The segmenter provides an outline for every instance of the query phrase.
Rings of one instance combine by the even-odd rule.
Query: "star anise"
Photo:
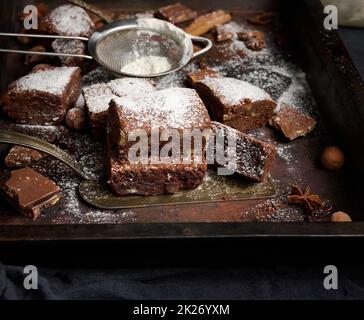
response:
[[[291,185],[292,189],[291,195],[288,196],[288,202],[292,204],[296,204],[301,206],[307,213],[310,213],[314,211],[324,207],[324,205],[322,201],[319,196],[311,193],[311,191],[310,187],[307,187],[303,190],[299,187],[295,185]]]
[[[239,32],[237,33],[238,39],[244,41],[247,47],[252,50],[257,51],[262,50],[265,46],[265,40],[264,35],[262,32],[258,31],[252,31],[248,32]]]

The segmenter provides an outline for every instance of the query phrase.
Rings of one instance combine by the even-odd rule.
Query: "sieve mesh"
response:
[[[150,56],[157,56],[166,57],[171,65],[171,69],[178,67],[183,63],[184,53],[184,48],[173,39],[165,34],[161,34],[150,30],[131,29],[127,30],[119,30],[108,34],[101,38],[97,43],[95,52],[100,63],[107,67],[118,74],[124,66],[133,61],[140,58]]]

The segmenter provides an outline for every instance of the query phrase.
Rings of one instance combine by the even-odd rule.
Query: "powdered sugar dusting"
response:
[[[154,92],[156,93],[137,97],[117,98],[113,99],[121,108],[126,119],[131,119],[135,122],[131,123],[132,128],[140,128],[146,124],[152,127],[167,128],[194,128],[200,126],[204,126],[206,121],[207,111],[195,90],[186,88],[170,88]]]
[[[94,24],[90,17],[84,9],[77,6],[71,5],[63,5],[53,10],[46,18],[46,22],[51,24],[57,33],[61,35],[70,36],[89,36],[94,28]]]
[[[146,79],[134,78],[119,78],[111,81],[107,83],[100,83],[92,85],[83,89],[84,95],[88,109],[90,113],[98,113],[107,111],[110,101],[114,98],[119,97],[139,95],[144,95],[151,92],[155,90],[154,86]]]
[[[57,95],[62,95],[67,86],[71,80],[73,73],[79,68],[75,67],[60,67],[50,69],[40,70],[31,73],[21,78],[15,82],[16,89],[20,91],[39,91]]]
[[[210,78],[203,79],[201,82],[210,88],[215,94],[215,95],[219,96],[223,104],[230,105],[237,105],[241,103],[245,99],[250,99],[251,101],[268,100],[272,100],[269,94],[260,88],[253,85],[247,82],[232,78],[227,77],[223,78]]]

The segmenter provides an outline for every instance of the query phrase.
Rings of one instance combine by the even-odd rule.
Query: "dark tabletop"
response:
[[[360,262],[342,260],[336,266],[339,271],[339,290],[326,290],[323,285],[324,277],[323,270],[325,266],[331,264],[333,260],[317,259],[307,254],[299,260],[305,264],[301,264],[287,259],[287,250],[281,263],[278,259],[260,259],[258,263],[241,264],[232,268],[227,261],[225,268],[221,262],[219,268],[203,267],[153,267],[101,268],[91,263],[87,267],[82,269],[56,266],[46,268],[41,265],[37,265],[39,274],[39,289],[27,291],[23,286],[24,275],[23,270],[25,264],[32,264],[32,261],[20,261],[17,266],[9,265],[7,260],[0,264],[0,297],[7,299],[29,299],[36,298],[59,299],[254,299],[295,298],[302,299],[306,298],[321,299],[343,299],[364,298],[364,263]],[[360,73],[364,78],[364,29],[341,28],[339,32]],[[244,255],[244,245],[234,251],[236,255]],[[124,252],[115,250],[110,255],[122,256]],[[44,252],[44,259],[47,259],[47,252]],[[132,266],[132,260],[127,264]],[[133,255],[129,255],[131,260]]]

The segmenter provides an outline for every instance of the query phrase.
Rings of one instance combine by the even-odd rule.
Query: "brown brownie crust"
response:
[[[31,73],[11,83],[8,89],[2,97],[3,109],[6,114],[17,122],[23,124],[44,125],[61,124],[67,111],[74,103],[78,98],[80,94],[80,83],[81,73],[79,68],[75,67],[54,67],[41,65],[43,67],[35,67]]]
[[[272,99],[269,94],[263,90],[244,81],[231,78],[220,78],[210,77],[194,83],[194,87],[208,108],[212,120],[220,122],[230,126],[240,131],[246,131],[263,126],[272,118],[276,104]]]
[[[201,161],[201,163],[183,164],[132,164],[127,161],[119,161],[117,152],[112,151],[110,144],[108,143],[107,161],[108,163],[108,183],[114,194],[118,196],[129,195],[142,195],[147,196],[163,194],[171,194],[186,189],[193,189],[197,187],[202,183],[207,171],[207,166],[205,161]]]

